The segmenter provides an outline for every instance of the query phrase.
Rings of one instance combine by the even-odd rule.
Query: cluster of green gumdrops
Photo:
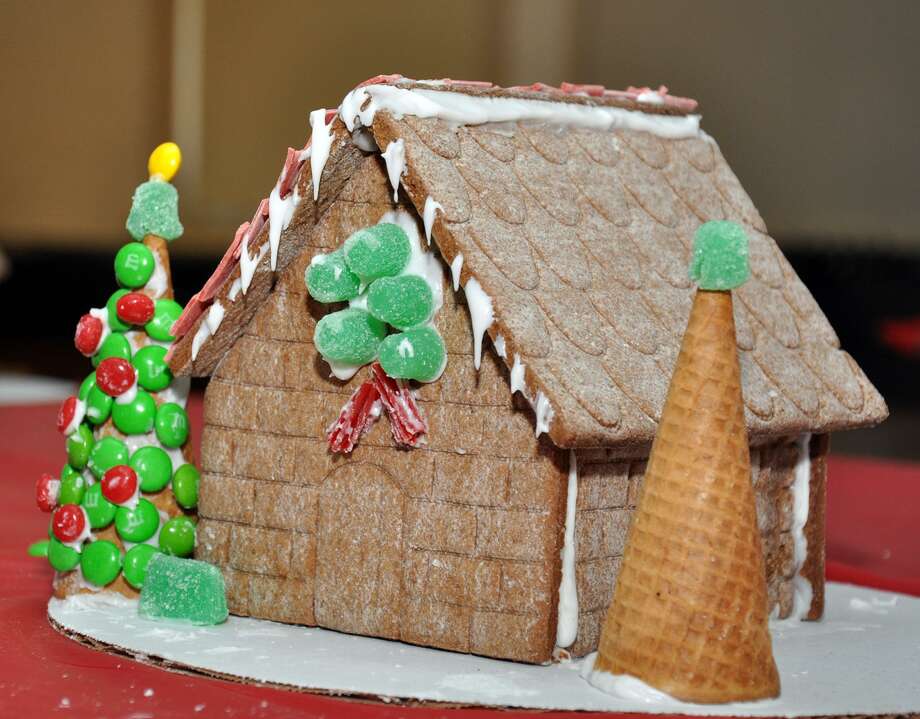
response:
[[[444,341],[430,321],[437,308],[435,295],[420,268],[415,267],[412,244],[406,232],[397,224],[381,223],[353,233],[337,251],[315,256],[305,274],[306,287],[313,298],[324,303],[349,302],[349,307],[327,314],[317,324],[314,334],[314,343],[320,353],[333,368],[355,369],[377,360],[389,377],[429,382],[439,377],[447,360]],[[387,324],[396,331],[388,335]]]

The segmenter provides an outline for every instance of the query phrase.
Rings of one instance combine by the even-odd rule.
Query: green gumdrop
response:
[[[145,325],[145,330],[149,336],[158,341],[171,342],[175,339],[171,333],[171,329],[173,325],[182,313],[182,306],[173,300],[169,299],[159,299],[155,301],[155,309],[153,318]]]
[[[417,275],[404,275],[396,277],[386,277],[378,279],[371,284],[368,291],[367,306],[368,310],[374,317],[399,329],[406,329],[423,323],[430,317],[433,307],[433,294],[427,282]]]
[[[398,275],[408,264],[411,254],[411,245],[407,234],[400,226],[390,223],[383,223],[359,230],[346,239],[344,246],[345,261],[350,269],[364,281],[368,282],[381,277]]]
[[[148,499],[140,498],[134,510],[127,507],[118,507],[115,517],[115,526],[119,537],[126,541],[136,543],[144,542],[155,534],[160,522],[160,518],[158,510]]]
[[[134,400],[126,403],[113,402],[111,413],[113,421],[117,429],[127,435],[145,434],[152,429],[157,410],[156,402],[148,392],[138,388]]]
[[[149,493],[159,492],[169,483],[172,472],[172,463],[168,454],[162,448],[151,445],[137,449],[130,458],[129,466],[138,474],[141,492]]]
[[[69,504],[80,504],[86,491],[86,480],[81,474],[74,472],[61,477],[58,498],[58,504],[62,505]]]
[[[96,386],[95,377],[95,372],[91,372],[82,382],[79,388],[77,396],[79,400],[86,401],[88,395],[91,389]]]
[[[159,345],[149,345],[138,350],[134,355],[131,361],[137,373],[137,379],[139,386],[151,392],[158,392],[167,388],[173,379],[172,373],[165,361],[166,348]]]
[[[117,302],[124,296],[129,294],[128,290],[121,289],[114,292],[110,297],[106,304],[109,326],[112,331],[124,332],[131,329],[131,325],[128,324],[119,319],[117,313]]]
[[[116,278],[121,286],[133,289],[143,287],[151,277],[155,268],[155,261],[152,251],[145,245],[140,242],[134,242],[124,245],[115,256],[114,266]],[[114,313],[110,309],[110,316]]]
[[[80,559],[80,564],[83,575],[88,582],[97,586],[104,586],[112,582],[118,576],[122,566],[122,558],[120,550],[114,543],[107,540],[98,540],[84,545]]]
[[[151,559],[158,551],[155,547],[148,544],[139,544],[131,548],[124,556],[123,573],[126,581],[133,587],[137,589],[142,589],[146,575],[147,567]]]
[[[185,409],[176,403],[164,403],[157,408],[154,425],[157,438],[164,446],[172,448],[182,447],[189,435],[189,420]]]
[[[198,625],[214,625],[225,621],[228,616],[224,578],[216,566],[198,560],[184,559],[157,553],[150,558],[138,607],[138,615],[151,619],[183,620]]]
[[[116,332],[111,332],[102,343],[97,353],[92,358],[92,363],[94,367],[98,366],[102,360],[112,357],[118,357],[130,361],[132,354],[130,344],[126,337],[122,333]]]
[[[167,521],[161,529],[159,537],[159,547],[164,553],[181,557],[186,557],[192,554],[195,544],[195,525],[188,517],[178,516]]]
[[[178,215],[178,193],[174,186],[162,180],[149,180],[136,188],[132,201],[132,206],[126,222],[126,229],[135,240],[141,240],[147,235],[155,235],[171,241],[182,235],[183,228]]]
[[[317,324],[314,333],[314,344],[325,359],[338,363],[356,365],[363,365],[375,359],[381,341],[387,333],[385,325],[365,311],[357,308],[348,308],[324,316]]]
[[[111,524],[115,518],[118,506],[114,504],[104,497],[101,491],[101,483],[95,483],[86,490],[82,501],[82,505],[86,511],[89,519],[91,529],[101,529]]]
[[[320,302],[327,303],[345,301],[355,298],[359,295],[361,282],[360,278],[348,268],[345,262],[344,250],[340,249],[330,254],[318,254],[314,256],[305,274],[305,281],[308,291],[313,298]]]
[[[178,504],[185,509],[192,509],[197,506],[198,498],[198,489],[200,474],[194,465],[190,464],[183,464],[176,471],[172,479],[172,487],[174,496]]]
[[[696,232],[694,238],[693,254],[689,271],[690,278],[698,282],[700,290],[731,290],[743,284],[749,278],[748,238],[744,230],[739,224],[729,221],[711,221],[703,224]]]
[[[103,438],[96,442],[91,451],[87,465],[96,478],[100,480],[107,470],[116,465],[128,463],[128,451],[124,442],[114,437],[109,436]]]
[[[77,470],[81,470],[87,465],[90,455],[95,443],[91,429],[85,424],[81,424],[76,431],[67,436],[66,445],[68,464]]]
[[[113,402],[113,398],[102,391],[94,384],[87,394],[86,401],[86,418],[95,425],[101,424],[107,420],[111,413]]]
[[[27,555],[31,557],[43,557],[47,558],[49,550],[50,540],[41,540],[31,543],[27,549]]]
[[[388,376],[395,378],[412,379],[427,383],[438,378],[444,369],[446,354],[444,342],[435,328],[425,326],[412,329],[388,336],[381,344],[379,362]]]
[[[59,572],[66,572],[72,570],[80,563],[81,557],[80,553],[71,547],[65,545],[55,538],[52,537],[49,541],[47,555],[48,561],[55,570]]]

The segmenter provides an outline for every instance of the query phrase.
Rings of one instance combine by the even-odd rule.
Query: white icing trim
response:
[[[580,676],[596,688],[618,698],[641,702],[647,704],[665,704],[678,702],[673,697],[649,685],[637,678],[630,675],[615,675],[607,672],[594,669],[597,653],[595,652],[588,655],[581,665]]]
[[[699,115],[694,114],[682,116],[651,114],[624,108],[506,97],[473,96],[457,92],[430,90],[422,88],[409,89],[388,85],[370,85],[352,90],[343,100],[339,108],[339,116],[350,131],[361,126],[367,127],[371,125],[377,112],[385,109],[398,119],[406,115],[424,118],[437,118],[463,125],[475,125],[492,122],[542,121],[559,125],[583,127],[602,130],[621,129],[644,131],[666,138],[684,138],[701,136]]]
[[[497,355],[502,358],[505,359],[507,355],[506,343],[502,334],[498,334],[493,341],[493,347]]]
[[[325,358],[322,358],[326,361],[330,368],[331,374],[339,380],[346,381],[350,379],[360,370],[363,365],[351,365],[342,363],[338,363]]]
[[[152,251],[154,262],[154,271],[143,289],[150,291],[153,299],[161,298],[166,292],[168,288],[166,273],[162,263],[158,252]]]
[[[226,312],[219,301],[215,300],[200,324],[193,338],[191,353],[191,359],[194,362],[202,346],[218,329]]]
[[[313,197],[315,202],[318,198],[321,176],[329,155],[332,142],[332,137],[329,131],[329,127],[325,122],[326,111],[324,108],[311,111],[309,120],[312,127],[310,149],[311,172],[313,188]]]
[[[398,202],[398,192],[400,180],[405,171],[405,152],[404,141],[400,138],[389,143],[385,152],[380,156],[385,160],[388,178],[393,189],[393,202]]]
[[[429,194],[426,199],[423,211],[423,221],[427,243],[430,247],[431,241],[431,233],[436,211],[440,209],[443,211],[443,206],[435,200]],[[455,281],[455,291],[457,288]]]
[[[510,372],[510,387],[512,394],[519,392],[526,396],[525,375],[525,364],[521,362],[520,356],[515,352],[513,363]]]
[[[663,105],[665,101],[662,95],[655,91],[650,90],[645,92],[639,93],[636,98],[636,102],[654,105]]]
[[[535,400],[531,403],[535,413],[535,437],[539,437],[543,432],[548,432],[554,416],[554,411],[549,400],[542,391],[538,391]]]
[[[276,268],[278,251],[282,232],[289,226],[300,199],[296,185],[290,194],[284,199],[280,199],[280,187],[277,183],[269,197],[269,231],[270,267],[273,272]]]
[[[796,440],[798,452],[792,487],[793,505],[792,533],[794,546],[794,557],[795,569],[793,577],[793,608],[789,619],[803,619],[808,613],[812,604],[813,590],[810,580],[799,574],[808,556],[807,540],[804,530],[809,514],[809,501],[811,474],[810,449],[811,433],[805,433]]]
[[[255,271],[258,265],[269,249],[269,243],[264,243],[259,249],[258,255],[254,258],[250,258],[248,250],[248,236],[243,241],[239,260],[241,287],[242,292],[245,295],[252,280]]]
[[[474,365],[477,370],[481,367],[482,343],[484,334],[493,322],[494,317],[492,300],[484,291],[478,281],[474,278],[470,278],[464,287],[468,308],[470,313],[474,343]]]
[[[173,472],[181,466],[187,463],[183,454],[181,448],[173,448],[164,446],[157,438],[155,431],[141,435],[128,435],[123,440],[131,455],[140,448],[150,445],[158,447],[164,450],[170,458]]]
[[[137,372],[135,371],[134,376],[134,380],[131,386],[124,392],[116,397],[115,396],[114,403],[121,405],[128,405],[135,401],[138,391]]]
[[[563,648],[571,646],[577,638],[579,609],[579,603],[575,573],[576,542],[575,531],[578,484],[578,474],[576,454],[574,450],[570,450],[569,457],[570,462],[567,492],[564,539],[560,555],[562,567],[558,601],[556,647]]]
[[[102,344],[107,338],[111,332],[109,321],[109,314],[107,308],[91,308],[88,313],[93,317],[99,320],[102,324],[102,332],[98,343],[94,351],[94,353],[98,351]]]
[[[454,291],[458,291],[460,286],[461,273],[464,260],[463,254],[459,251],[449,266],[450,267],[452,278],[452,282]]]
[[[209,328],[212,335],[216,333],[220,325],[225,314],[224,308],[219,300],[215,300],[211,306],[205,321]]]
[[[228,293],[228,298],[230,302],[235,302],[236,298],[240,292],[242,283],[240,277],[235,278],[230,287]]]

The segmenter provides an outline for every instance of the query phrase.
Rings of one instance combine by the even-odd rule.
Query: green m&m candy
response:
[[[192,509],[197,506],[198,496],[198,488],[200,475],[196,467],[191,464],[183,464],[176,471],[172,479],[172,487],[174,496],[178,504],[185,509]]]
[[[41,540],[31,543],[27,549],[28,556],[33,557],[43,557],[47,558],[50,544],[50,540]]]
[[[99,365],[102,360],[112,357],[118,357],[130,361],[132,354],[130,343],[122,333],[116,332],[111,332],[102,343],[98,351],[92,358],[92,363],[94,367]]]
[[[101,424],[107,420],[112,410],[113,398],[105,393],[94,384],[89,390],[85,399],[86,405],[86,418],[94,424]]]
[[[166,348],[159,345],[149,345],[138,350],[134,355],[131,361],[137,373],[137,379],[139,386],[151,392],[158,392],[167,388],[174,377],[165,360]]]
[[[147,544],[138,544],[130,549],[125,555],[123,566],[123,573],[126,581],[133,587],[137,589],[141,589],[143,585],[146,574],[147,566],[152,556],[158,552],[157,548]]]
[[[110,525],[115,518],[118,507],[103,496],[101,491],[102,487],[101,483],[96,483],[87,488],[83,496],[82,505],[86,512],[89,519],[91,529],[100,529]]]
[[[361,284],[361,279],[346,266],[344,250],[340,249],[330,254],[318,254],[314,256],[305,274],[305,282],[310,295],[319,302],[328,303],[350,300],[358,296]]]
[[[157,438],[164,446],[172,448],[181,447],[188,438],[189,430],[189,422],[186,410],[176,403],[164,403],[157,408],[155,420],[155,430]]]
[[[138,475],[141,491],[148,493],[159,492],[169,483],[173,469],[170,457],[162,448],[150,445],[137,449],[131,456],[129,465]]]
[[[160,517],[157,508],[148,500],[141,498],[133,510],[123,506],[118,508],[115,517],[115,525],[117,533],[123,540],[136,543],[144,542],[155,534],[160,522]]]
[[[122,568],[122,558],[120,550],[114,543],[107,540],[97,540],[84,546],[80,559],[80,564],[83,575],[88,582],[97,586],[104,586],[115,580]]]
[[[81,473],[68,464],[64,464],[62,468],[60,473],[60,477],[61,481],[70,477],[75,476],[81,476]]]
[[[423,278],[416,275],[403,275],[396,277],[384,277],[373,282],[369,287],[367,301],[367,310],[379,320],[387,323],[398,329],[406,329],[420,324],[429,319],[433,309],[433,294],[428,284]]]
[[[72,504],[80,504],[86,490],[86,479],[79,473],[73,472],[61,477],[60,482],[58,498],[59,505]]]
[[[77,470],[81,470],[87,465],[94,442],[93,434],[88,425],[82,423],[76,430],[67,437],[66,446],[68,464]]]
[[[122,286],[132,289],[143,287],[149,280],[155,270],[155,261],[152,251],[145,245],[140,242],[131,242],[123,246],[116,255],[114,265],[116,279]]]
[[[378,348],[386,333],[385,325],[365,311],[357,308],[348,308],[324,316],[317,324],[314,333],[314,343],[324,358],[337,363],[353,365],[363,365],[374,360],[377,355]]]
[[[77,396],[79,400],[86,401],[89,392],[95,385],[95,372],[91,372],[82,382],[79,388]]]
[[[55,538],[53,536],[49,541],[47,557],[50,564],[56,571],[63,572],[69,571],[75,568],[80,562],[81,554],[72,548],[65,545]]]
[[[124,442],[114,437],[105,437],[96,442],[92,448],[87,465],[96,478],[100,480],[107,470],[116,465],[128,463],[128,449]]]
[[[106,304],[109,327],[114,331],[124,332],[131,329],[131,325],[122,321],[118,316],[117,311],[117,304],[120,299],[129,293],[128,290],[121,289],[116,291],[111,295]]]
[[[132,401],[123,403],[115,401],[112,406],[112,418],[116,428],[126,435],[145,434],[152,429],[157,410],[156,403],[151,395],[147,392],[138,388]]]
[[[428,383],[438,378],[444,369],[446,354],[445,345],[437,330],[432,327],[424,326],[388,336],[380,345],[379,362],[388,376],[395,378],[412,379]]]
[[[346,239],[344,246],[345,261],[349,269],[364,281],[368,282],[381,277],[398,275],[407,265],[411,255],[411,245],[407,233],[395,223],[383,223],[359,230]]]
[[[155,302],[154,317],[145,325],[145,330],[149,336],[156,340],[161,341],[170,342],[174,340],[174,336],[170,333],[173,325],[182,313],[182,306],[173,300],[169,299],[158,299]]]
[[[188,517],[178,516],[167,521],[161,529],[159,537],[159,546],[164,553],[186,558],[192,554],[195,544],[195,525]]]

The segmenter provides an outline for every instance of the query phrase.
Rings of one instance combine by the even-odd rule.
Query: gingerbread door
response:
[[[371,464],[351,463],[337,468],[326,477],[320,491],[315,590],[315,614],[318,625],[347,632],[391,638],[399,638],[399,622],[402,595],[403,529],[403,497],[398,487],[381,467]]]

